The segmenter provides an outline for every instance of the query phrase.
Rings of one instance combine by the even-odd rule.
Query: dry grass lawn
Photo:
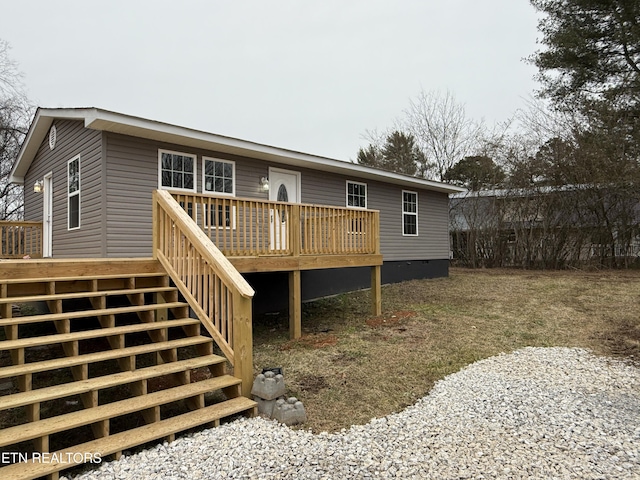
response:
[[[257,368],[283,366],[288,393],[303,400],[309,421],[304,427],[315,431],[335,431],[401,410],[427,394],[436,381],[479,359],[529,346],[566,346],[587,348],[600,355],[621,356],[634,361],[640,360],[640,271],[604,271],[596,272],[566,271],[474,270],[452,269],[449,278],[405,282],[383,287],[383,316],[375,318],[370,317],[370,292],[351,293],[305,305],[303,312],[303,337],[295,342],[288,339],[288,320],[286,314],[266,316],[254,320],[254,361]]]

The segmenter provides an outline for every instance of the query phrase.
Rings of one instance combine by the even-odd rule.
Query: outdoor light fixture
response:
[[[264,191],[268,191],[269,189],[269,181],[268,177],[264,177],[264,176],[260,178],[260,185],[262,190]]]
[[[34,183],[34,187],[33,188],[34,192],[39,193],[43,192],[43,190],[44,182],[41,180],[39,180]]]

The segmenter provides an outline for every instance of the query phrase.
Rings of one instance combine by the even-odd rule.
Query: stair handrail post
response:
[[[234,295],[233,300],[233,329],[234,377],[242,379],[242,395],[251,399],[251,392],[253,381],[253,356],[252,333],[252,311],[251,298],[240,295]]]

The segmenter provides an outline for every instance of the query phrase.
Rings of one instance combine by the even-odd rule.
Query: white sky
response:
[[[355,158],[366,130],[389,128],[421,90],[451,91],[459,103],[465,104],[468,116],[491,124],[509,118],[538,87],[532,78],[537,70],[522,60],[536,51],[537,15],[527,0],[271,0],[114,0],[0,0],[0,38],[12,44],[11,56],[19,65],[30,100],[43,107],[97,107],[275,146],[345,160]]]

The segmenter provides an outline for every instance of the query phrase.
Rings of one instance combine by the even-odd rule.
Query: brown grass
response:
[[[636,361],[640,360],[640,271],[580,272],[540,272],[509,270],[474,270],[452,269],[449,278],[406,282],[383,287],[383,316],[375,318],[370,317],[370,292],[357,292],[305,305],[303,319],[303,338],[294,342],[288,339],[288,321],[286,315],[262,317],[254,322],[254,361],[257,368],[283,366],[288,393],[303,400],[309,421],[304,427],[315,431],[335,431],[401,410],[427,394],[436,381],[479,359],[529,346],[566,346],[587,348],[600,355],[621,356]]]

